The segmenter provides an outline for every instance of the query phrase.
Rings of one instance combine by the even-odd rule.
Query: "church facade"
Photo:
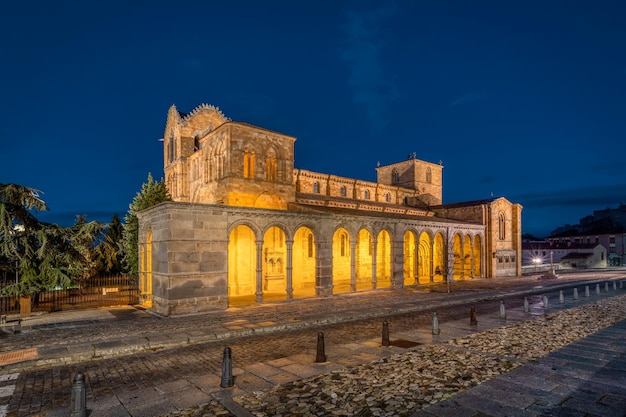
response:
[[[168,111],[163,141],[165,181],[173,201],[160,204],[139,213],[140,285],[142,303],[162,314],[169,315],[224,309],[229,306],[308,297],[326,297],[350,292],[423,285],[435,282],[450,282],[481,277],[521,275],[521,206],[502,198],[444,205],[442,201],[442,165],[419,160],[413,155],[400,162],[377,167],[377,182],[371,182],[294,168],[294,137],[228,119],[214,106],[202,104],[186,115],[173,106]]]

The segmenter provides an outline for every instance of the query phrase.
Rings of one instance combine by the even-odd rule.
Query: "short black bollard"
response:
[[[506,311],[504,301],[500,301],[500,309],[499,313],[500,315],[500,319],[506,319]]]
[[[477,325],[476,309],[475,306],[472,305],[470,311],[470,325],[473,326]]]
[[[559,293],[559,302],[560,304],[564,304],[565,300],[564,302],[564,295],[563,290],[560,290]]]
[[[86,400],[85,377],[81,372],[77,372],[73,378],[73,382],[71,396],[70,417],[87,417]]]
[[[588,284],[586,287],[585,285],[585,297],[589,297],[590,296],[590,292]]]
[[[436,312],[434,312],[433,315],[432,330],[432,334],[434,335],[438,335],[440,334],[440,330],[439,325],[438,316]]]
[[[573,298],[575,301],[579,299],[578,292],[577,288],[574,288],[573,291]]]
[[[382,338],[382,346],[390,346],[389,333],[389,328],[387,320],[383,321]]]
[[[232,353],[230,348],[226,347],[223,352],[222,376],[221,379],[220,387],[225,388],[232,387],[234,384],[234,379],[232,373]]]
[[[321,363],[326,362],[325,348],[324,343],[324,335],[322,332],[318,333],[317,344],[317,351],[315,363]]]
[[[528,299],[526,296],[524,299],[524,311],[525,313],[529,313],[530,309],[529,308],[529,304]]]

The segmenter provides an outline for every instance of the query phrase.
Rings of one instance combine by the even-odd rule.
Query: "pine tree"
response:
[[[147,182],[142,185],[141,191],[137,193],[133,201],[130,205],[125,220],[123,233],[124,237],[124,260],[127,271],[131,277],[138,277],[138,233],[139,231],[137,213],[141,211],[165,201],[172,201],[163,178],[159,181],[155,181],[149,172]]]

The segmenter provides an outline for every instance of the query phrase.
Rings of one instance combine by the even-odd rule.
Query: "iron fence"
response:
[[[30,299],[31,305],[31,311],[46,311],[50,312],[64,310],[81,309],[138,304],[138,282],[126,276],[113,276],[91,278],[82,282],[73,288],[46,291],[31,295]],[[18,314],[20,310],[20,297],[0,296],[0,309],[3,314]]]

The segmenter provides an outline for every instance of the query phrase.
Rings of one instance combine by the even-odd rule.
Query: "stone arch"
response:
[[[439,231],[434,234],[433,243],[433,267],[434,271],[433,282],[444,282],[448,274],[446,270],[446,266],[447,264],[446,259],[447,255],[445,241],[443,232]]]
[[[351,261],[352,257],[351,253],[350,234],[348,230],[344,227],[338,227],[333,234],[332,243],[332,268],[333,294],[344,293],[351,291]]]
[[[270,300],[285,299],[287,294],[287,266],[288,262],[287,258],[288,254],[287,247],[287,235],[282,227],[273,223],[266,228],[263,235],[262,256],[262,291],[264,300]]]
[[[372,280],[373,276],[372,272],[373,262],[373,247],[374,245],[372,232],[368,228],[364,227],[358,231],[356,237],[355,266],[356,270],[355,287],[355,291],[370,290],[373,286]]]
[[[231,225],[229,229],[228,254],[228,268],[227,272],[228,280],[228,302],[230,306],[244,304],[254,304],[257,291],[257,241],[258,231],[247,222],[242,221]]]
[[[315,286],[316,281],[317,251],[315,235],[314,229],[307,225],[300,225],[295,229],[292,250],[292,280],[293,298],[298,298],[313,297],[316,295]]]
[[[416,237],[416,232],[413,230],[406,230],[403,236],[403,256],[404,260],[403,271],[403,286],[418,284],[418,280],[417,267],[418,263],[417,259],[418,249],[418,245]]]
[[[376,288],[391,288],[392,268],[392,247],[391,234],[387,229],[383,228],[378,234],[376,238],[376,257],[375,261],[376,267]]]
[[[432,234],[427,231],[423,231],[419,234],[418,247],[418,257],[417,262],[418,268],[417,272],[418,276],[417,280],[419,284],[425,284],[430,282],[434,279],[433,260],[433,245]]]
[[[472,260],[473,262],[472,249],[472,240],[470,235],[466,234],[464,238],[463,245],[463,274],[462,272],[463,279],[469,279],[473,277]]]
[[[453,262],[452,279],[456,281],[461,280],[463,272],[463,252],[462,237],[458,232],[453,234]]]
[[[153,233],[152,228],[149,224],[146,229],[144,244],[141,247],[141,252],[140,256],[141,262],[141,271],[140,275],[141,279],[140,288],[140,304],[148,308],[152,307],[152,302],[153,260],[153,249],[152,245],[153,239]]]
[[[481,235],[477,234],[474,238],[473,250],[474,272],[473,276],[478,277],[482,277],[482,240]]]

